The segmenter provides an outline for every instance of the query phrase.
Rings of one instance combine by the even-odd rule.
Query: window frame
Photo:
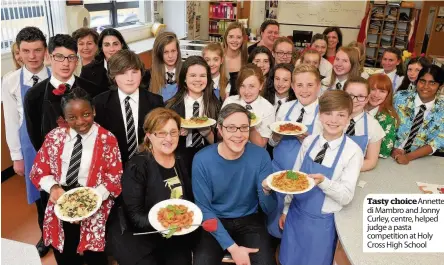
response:
[[[102,25],[103,28],[118,28],[132,25],[136,25],[141,21],[134,22],[118,23],[118,11],[123,9],[134,8],[140,8],[140,1],[134,1],[118,2],[115,0],[110,0],[110,2],[102,3],[98,3],[84,4],[84,6],[89,12],[106,11],[110,11],[110,17],[111,25]],[[92,27],[96,29],[98,27]]]

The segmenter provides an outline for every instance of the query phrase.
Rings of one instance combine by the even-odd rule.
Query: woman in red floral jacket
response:
[[[67,126],[60,126],[50,132],[46,137],[42,147],[38,152],[30,174],[31,179],[36,187],[50,193],[50,200],[46,208],[43,231],[44,243],[52,246],[56,260],[59,265],[79,265],[83,264],[96,265],[107,265],[107,258],[104,252],[106,223],[110,210],[114,203],[113,199],[121,193],[121,185],[120,180],[122,172],[122,164],[117,141],[113,134],[94,122],[95,111],[90,97],[82,88],[75,88],[63,96],[61,103]],[[102,205],[95,214],[79,223],[70,223],[59,220],[54,213],[54,205],[58,198],[66,191],[79,186],[85,186],[95,188],[102,196]]]

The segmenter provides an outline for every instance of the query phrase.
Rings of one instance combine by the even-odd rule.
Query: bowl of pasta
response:
[[[81,221],[95,214],[100,207],[102,203],[102,198],[100,194],[94,189],[89,187],[80,187],[68,191],[61,195],[56,204],[54,208],[55,215],[62,221],[71,222],[76,222]]]
[[[315,180],[307,176],[307,174],[298,171],[288,170],[282,170],[284,171],[279,171],[272,174],[267,177],[267,183],[270,188],[275,191],[286,194],[300,194],[305,193],[311,190],[315,185]]]
[[[149,221],[153,228],[159,231],[163,231],[164,237],[178,236],[190,233],[197,229],[200,224],[202,223],[203,217],[202,211],[193,203],[189,201],[181,199],[169,199],[160,202],[154,205],[149,212],[148,217]]]

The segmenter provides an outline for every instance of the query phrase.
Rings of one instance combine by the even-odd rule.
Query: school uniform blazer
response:
[[[50,78],[47,78],[29,89],[24,98],[24,113],[27,129],[31,142],[36,150],[40,149],[46,136],[50,131],[59,126],[67,126],[65,122],[63,112],[61,106],[61,95],[56,95],[52,92],[55,88],[50,84]],[[93,97],[104,91],[94,84],[82,78],[75,76],[75,81],[72,87],[80,87],[90,94]]]
[[[125,125],[120,104],[119,96],[117,90],[110,90],[99,95],[94,98],[94,103],[96,112],[95,121],[102,126],[113,133],[117,138],[122,157],[122,161],[125,166],[129,156],[128,151],[127,138]],[[138,144],[142,143],[145,135],[143,128],[144,119],[149,112],[155,108],[164,106],[162,96],[154,94],[145,89],[139,88],[139,100],[138,123],[137,133],[138,137]]]
[[[121,185],[122,165],[117,141],[113,134],[106,130],[102,127],[98,126],[98,133],[94,145],[92,161],[86,186],[94,188],[103,184],[110,193],[110,197],[103,201],[98,211],[93,215],[80,223],[80,241],[76,251],[79,253],[87,250],[94,251],[103,251],[105,244],[105,226],[115,198],[121,193]],[[52,175],[57,182],[60,182],[62,171],[62,160],[61,158],[65,144],[65,140],[69,133],[69,128],[65,127],[58,127],[50,132],[46,137],[42,147],[38,152],[33,166],[30,175],[31,180],[36,187],[40,189],[40,181],[44,176]],[[43,225],[43,236],[45,245],[52,245],[61,252],[63,252],[65,238],[62,223],[56,216],[54,212],[54,203],[49,201],[46,207]]]
[[[425,145],[430,145],[435,150],[442,152],[444,149],[444,98],[437,95],[434,105],[428,115],[424,117],[424,121],[413,142],[411,150],[415,150]],[[399,116],[400,120],[400,126],[399,126],[395,144],[395,148],[397,148],[408,138],[415,115],[415,101],[416,91],[410,90],[404,90],[395,94],[394,101],[394,105]]]
[[[95,60],[89,64],[82,67],[80,77],[90,81],[101,87],[107,88],[112,85],[111,81],[108,76],[108,72],[104,65],[104,59]],[[149,70],[146,70],[144,75],[143,75],[141,83],[141,88],[148,89],[150,82],[151,76]]]

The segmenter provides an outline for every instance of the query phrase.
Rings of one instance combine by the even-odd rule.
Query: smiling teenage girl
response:
[[[223,45],[225,56],[224,60],[230,77],[230,84],[231,86],[230,95],[238,95],[238,87],[236,87],[236,80],[240,70],[247,62],[248,55],[247,48],[247,36],[243,25],[237,22],[231,22],[225,32]]]
[[[389,76],[389,77],[392,82],[393,91],[396,93],[397,89],[401,84],[404,78],[404,72],[403,68],[402,55],[401,51],[397,48],[393,47],[388,47],[390,48],[385,49],[381,60],[381,65],[383,69],[381,72]]]
[[[245,107],[261,119],[261,123],[258,125],[250,129],[250,141],[259,146],[264,147],[272,133],[269,127],[275,120],[275,113],[273,105],[260,95],[260,91],[263,89],[264,83],[264,78],[259,67],[253,64],[248,64],[241,69],[236,83],[239,88],[239,95],[231,96],[226,99],[223,105],[224,106],[231,103],[236,103]]]
[[[340,47],[337,52],[333,64],[333,70],[330,81],[329,85],[330,89],[343,90],[345,83],[349,78],[356,77],[360,76],[359,54],[356,49],[348,47]]]
[[[228,78],[226,74],[226,69],[224,61],[224,54],[222,46],[218,43],[210,43],[204,48],[203,52],[203,56],[205,60],[210,67],[213,84],[213,89],[214,93],[218,99],[223,102],[227,96],[228,98],[231,87]]]
[[[397,91],[408,90],[412,89],[413,90],[417,89],[416,88],[416,83],[418,75],[422,68],[428,65],[430,65],[430,61],[427,58],[423,57],[418,57],[412,59],[408,62],[406,76],[408,78],[403,78],[403,80]]]

